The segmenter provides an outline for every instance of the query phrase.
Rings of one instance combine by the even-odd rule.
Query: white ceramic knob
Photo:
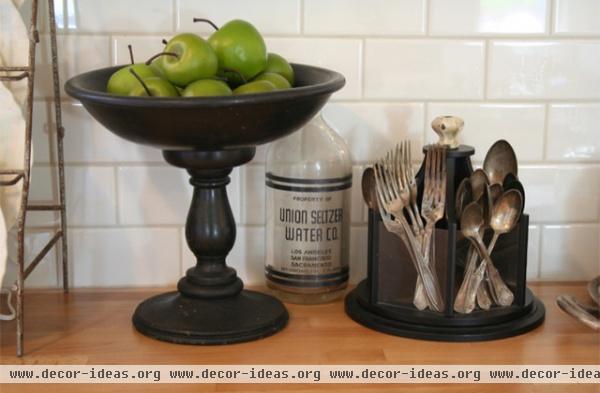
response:
[[[452,149],[458,148],[459,144],[458,139],[458,134],[462,129],[464,125],[464,122],[461,118],[453,116],[439,116],[433,120],[431,125],[434,131],[438,134],[439,138],[439,142],[437,143],[447,146]]]

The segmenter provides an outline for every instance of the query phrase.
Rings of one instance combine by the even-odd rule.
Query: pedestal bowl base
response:
[[[219,299],[204,299],[188,297],[176,292],[170,292],[152,297],[139,304],[132,318],[135,328],[143,334],[159,340],[181,344],[218,345],[249,341],[267,337],[283,329],[288,320],[288,313],[280,301],[270,296],[253,291],[243,290],[236,296]]]

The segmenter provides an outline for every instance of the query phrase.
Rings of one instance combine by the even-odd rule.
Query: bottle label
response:
[[[266,276],[272,282],[286,286],[314,288],[336,286],[348,280],[349,205],[350,201],[349,191],[352,183],[352,176],[326,179],[302,179],[282,177],[266,173],[267,221],[267,237]]]

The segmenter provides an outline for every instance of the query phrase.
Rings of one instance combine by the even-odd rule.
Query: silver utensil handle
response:
[[[466,313],[465,304],[467,294],[468,290],[469,284],[476,269],[477,253],[472,243],[469,247],[467,255],[467,261],[465,266],[465,270],[462,282],[458,292],[457,293],[454,304],[454,311],[461,313]]]
[[[560,295],[556,301],[558,306],[564,311],[568,314],[574,317],[582,323],[596,331],[600,330],[600,319],[595,317],[579,304],[579,303],[573,296],[567,295]]]
[[[416,268],[419,276],[422,280],[429,304],[434,311],[441,311],[443,308],[443,302],[440,288],[435,277],[428,264],[424,261],[420,251],[420,248],[411,232],[407,222],[403,217],[397,217],[396,219],[400,222],[407,234],[407,236],[416,258]]]

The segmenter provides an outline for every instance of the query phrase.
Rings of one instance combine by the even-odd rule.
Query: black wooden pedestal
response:
[[[197,265],[187,270],[185,277],[179,279],[177,291],[163,294],[147,299],[138,306],[133,316],[133,323],[137,330],[144,334],[157,339],[181,344],[224,344],[254,340],[271,335],[283,328],[288,320],[288,313],[280,301],[268,295],[243,289],[243,283],[237,276],[235,270],[227,266],[225,259],[235,243],[236,227],[225,189],[232,169],[251,160],[255,153],[255,147],[249,147],[230,150],[206,151],[164,151],[163,155],[167,162],[177,167],[185,168],[191,176],[190,183],[195,188],[186,224],[186,241],[197,259]]]

